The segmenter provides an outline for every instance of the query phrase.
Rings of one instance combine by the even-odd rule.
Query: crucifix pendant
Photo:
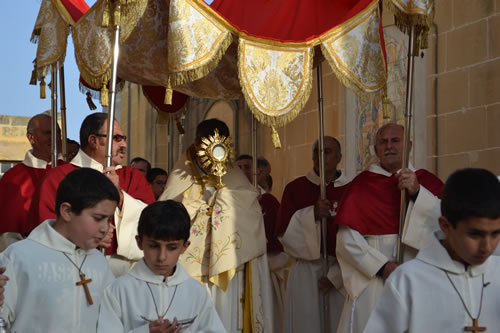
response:
[[[487,328],[485,327],[480,327],[478,323],[478,319],[477,318],[473,318],[473,326],[466,326],[464,329],[464,331],[477,333],[478,332],[483,332],[487,330]]]
[[[80,281],[75,283],[78,286],[83,286],[88,303],[91,305],[93,304],[93,301],[89,290],[87,284],[93,281],[91,280],[93,279],[86,279],[85,274],[81,273],[80,274]]]

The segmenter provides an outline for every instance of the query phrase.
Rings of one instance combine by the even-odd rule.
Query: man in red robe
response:
[[[151,186],[140,171],[132,167],[122,166],[127,146],[126,139],[119,124],[115,121],[114,127],[112,149],[112,167],[105,168],[107,117],[106,113],[95,113],[86,117],[82,124],[80,131],[80,137],[81,149],[71,162],[60,166],[49,171],[41,184],[40,189],[36,192],[31,205],[28,219],[23,231],[28,233],[45,220],[55,217],[55,194],[59,183],[69,172],[82,167],[89,167],[103,172],[116,186],[120,194],[120,201],[114,216],[114,226],[111,230],[110,236],[101,242],[101,246],[107,248],[107,252],[110,256],[110,265],[116,276],[126,274],[134,262],[142,258],[143,254],[136,245],[135,238],[139,216],[145,206],[155,201]]]
[[[399,227],[401,189],[407,191],[409,204],[406,213],[406,218],[403,236],[405,258],[413,258],[424,241],[438,227],[437,223],[440,213],[439,204],[443,183],[434,175],[423,169],[415,171],[412,167],[402,169],[403,143],[404,128],[400,125],[390,122],[379,129],[376,136],[375,151],[379,161],[360,174],[353,180],[345,193],[336,218],[339,229],[337,235],[337,256],[341,269],[347,296],[337,332],[362,332],[372,309],[382,289],[383,282],[396,267],[396,250]]]
[[[24,161],[18,164],[6,172],[0,180],[0,227],[0,251],[2,251],[10,244],[23,238],[21,234],[33,196],[43,177],[51,167],[51,117],[46,114],[39,114],[32,117],[27,124],[27,138],[33,148],[26,152]],[[60,131],[58,128],[58,149],[60,152],[61,144]]]
[[[288,184],[284,191],[276,225],[276,234],[283,235],[281,239],[285,252],[295,259],[289,275],[285,298],[284,327],[284,332],[322,332],[327,330],[323,328],[322,295],[319,289],[324,287],[324,291],[328,293],[329,301],[329,327],[328,331],[334,332],[339,320],[344,298],[340,291],[342,286],[339,266],[335,258],[336,225],[333,223],[337,208],[348,181],[337,168],[342,156],[340,143],[333,137],[325,136],[324,141],[324,149],[326,192],[327,200],[320,200],[319,158],[318,143],[313,146],[313,167],[306,176],[299,177]],[[320,258],[321,248],[321,238],[320,227],[322,218],[327,218],[327,251],[329,258],[329,270],[326,277],[323,271],[323,262]]]

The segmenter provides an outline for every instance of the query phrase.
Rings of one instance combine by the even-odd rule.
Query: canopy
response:
[[[43,0],[33,34],[38,40],[36,64],[37,79],[43,82],[49,64],[64,60],[68,33],[71,26],[76,60],[82,77],[88,85],[101,91],[101,95],[107,95],[107,83],[111,77],[113,23],[120,26],[120,55],[118,65],[118,76],[122,79],[143,85],[166,87],[165,101],[170,102],[172,89],[194,96],[222,99],[237,99],[243,95],[256,118],[264,124],[274,127],[281,127],[295,118],[309,98],[311,91],[314,53],[321,52],[340,81],[364,98],[386,85],[386,72],[379,0],[256,0],[252,1],[230,0],[216,0],[210,5],[200,0],[99,0],[90,8],[81,0]],[[433,12],[433,0],[385,0],[386,4],[396,11],[401,27],[406,22],[424,24]],[[419,20],[410,20],[416,15]]]

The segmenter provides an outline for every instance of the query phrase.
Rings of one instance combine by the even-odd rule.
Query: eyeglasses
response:
[[[122,135],[118,134],[116,134],[112,136],[113,140],[116,142],[126,141],[127,140],[127,136]],[[97,136],[98,137],[102,137],[104,138],[108,136],[105,134],[94,133],[93,135]]]

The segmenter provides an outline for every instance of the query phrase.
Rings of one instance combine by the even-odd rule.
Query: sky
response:
[[[36,55],[37,45],[30,42],[32,32],[42,0],[9,0],[2,1],[3,9],[0,13],[0,25],[1,29],[0,40],[2,51],[0,55],[0,99],[2,107],[0,115],[31,116],[49,110],[51,106],[50,91],[47,86],[47,99],[39,98],[40,90],[39,85],[35,86],[29,85],[33,67],[32,62]],[[65,70],[68,137],[79,141],[79,128],[85,116],[92,112],[86,102],[86,96],[79,89],[79,73],[76,64],[71,36],[69,36],[65,64]],[[94,100],[98,112],[102,110],[98,100]],[[96,2],[95,0],[85,0],[90,6]]]

